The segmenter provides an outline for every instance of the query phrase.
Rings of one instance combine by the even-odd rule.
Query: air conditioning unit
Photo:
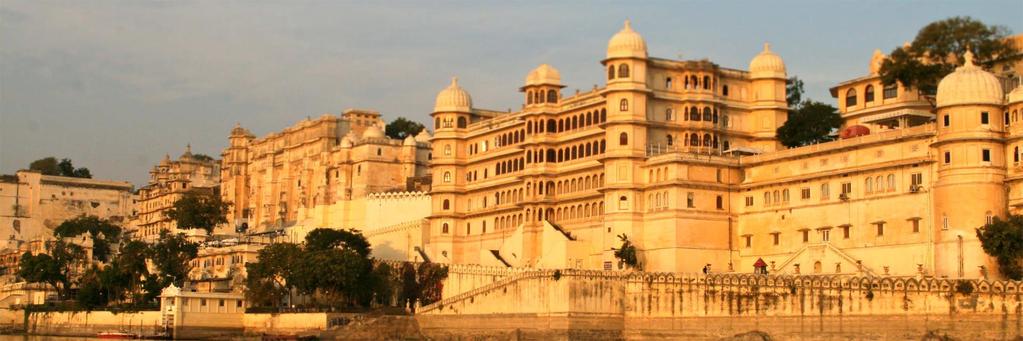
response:
[[[842,193],[839,195],[839,199],[845,201],[849,200],[849,196],[848,193]]]
[[[922,187],[919,185],[914,185],[916,184],[912,185],[911,186],[909,190],[912,193],[916,193],[920,191],[921,191]]]

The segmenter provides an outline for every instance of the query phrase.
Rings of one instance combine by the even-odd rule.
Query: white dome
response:
[[[403,144],[405,146],[415,146],[417,143],[414,136],[410,135],[409,135],[404,139]]]
[[[386,137],[384,133],[379,126],[375,125],[371,125],[364,131],[362,137],[363,139],[378,138],[384,138]]]
[[[1009,93],[1008,98],[1008,103],[1016,103],[1023,102],[1023,82],[1021,82],[1019,86],[1016,87],[1013,91]]]
[[[341,148],[351,148],[354,144],[354,143],[349,135],[345,135],[341,140],[340,145]]]
[[[472,103],[470,94],[459,86],[457,81],[457,77],[453,77],[450,85],[439,93],[436,98],[434,112],[460,112],[471,113]]]
[[[786,67],[781,57],[770,50],[770,45],[765,42],[763,51],[753,58],[749,65],[749,69],[752,78],[786,78]]]
[[[630,20],[626,20],[622,29],[609,40],[607,51],[607,58],[631,57],[642,58],[647,58],[647,48],[644,40],[641,35],[631,29]]]
[[[965,61],[963,66],[958,67],[955,71],[943,78],[938,85],[936,103],[938,107],[963,104],[986,104],[1001,105],[1005,97],[1000,82],[995,76],[979,67],[973,64],[973,53],[968,50],[964,56]]]
[[[543,84],[556,85],[561,85],[561,80],[559,71],[553,67],[547,64],[543,64],[530,72],[526,79],[526,85],[539,85]]]
[[[427,130],[423,129],[420,133],[415,136],[415,140],[418,142],[429,143],[431,138],[431,137]]]
[[[871,58],[869,69],[871,75],[875,75],[879,74],[880,69],[884,61],[887,57],[878,49],[875,49]]]

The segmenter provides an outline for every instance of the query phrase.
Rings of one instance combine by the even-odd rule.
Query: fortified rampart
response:
[[[795,328],[805,332],[803,324],[813,322],[814,326],[839,325],[880,333],[886,332],[884,321],[896,318],[917,338],[930,329],[945,330],[972,324],[989,326],[974,330],[967,328],[953,332],[968,339],[994,338],[996,332],[1020,335],[1023,304],[1021,282],[921,278],[833,276],[786,276],[739,274],[698,275],[694,274],[612,272],[566,269],[562,270],[530,270],[499,277],[490,283],[467,291],[449,290],[448,286],[465,281],[469,274],[456,275],[445,288],[445,299],[417,310],[420,327],[426,332],[442,330],[459,336],[459,331],[486,329],[493,333],[530,330],[560,337],[589,337],[591,332],[600,331],[627,338],[650,334],[679,335],[704,332],[730,335],[755,329]]]

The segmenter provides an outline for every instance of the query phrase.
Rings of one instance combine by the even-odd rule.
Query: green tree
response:
[[[246,264],[247,275],[245,292],[248,300],[257,306],[269,306],[278,307],[283,305],[285,300],[290,294],[299,280],[294,273],[300,269],[295,265],[303,257],[302,250],[298,245],[290,243],[275,243],[261,249],[258,253],[256,262]]]
[[[195,153],[197,154],[193,154],[192,158],[195,160],[203,162],[210,162],[215,160],[214,158],[208,155],[199,153]]]
[[[102,219],[96,216],[86,216],[84,215],[65,221],[55,228],[53,233],[56,238],[70,238],[77,237],[83,234],[88,233],[93,243],[93,259],[103,262],[105,262],[109,259],[112,245],[117,243],[121,235],[121,228],[111,223],[106,219]]]
[[[143,242],[137,240],[133,240],[121,245],[117,256],[113,261],[111,265],[123,274],[126,282],[125,287],[126,294],[130,295],[132,302],[141,303],[146,303],[152,300],[146,286],[147,279],[151,277],[157,278],[148,272],[147,259],[151,258],[149,246]]]
[[[996,258],[1000,272],[1006,277],[1015,280],[1023,279],[1023,267],[1019,264],[1023,256],[1023,216],[1017,215],[1011,215],[1005,220],[995,217],[992,222],[976,229],[977,235],[982,244],[983,250],[989,255]]]
[[[418,295],[419,299],[421,305],[427,305],[438,301],[442,298],[443,286],[443,280],[448,277],[448,268],[445,266],[428,262],[424,262],[419,265],[417,277],[420,291]]]
[[[410,312],[414,314],[416,303],[419,299],[420,289],[415,266],[412,263],[406,262],[402,264],[401,273],[401,290],[399,296],[399,302],[401,306],[406,308]]]
[[[158,271],[160,288],[164,287],[172,283],[181,288],[191,268],[190,261],[198,255],[198,245],[185,239],[184,235],[178,234],[172,234],[166,231],[162,231],[158,242],[150,246],[150,258],[154,266]]]
[[[989,25],[969,17],[958,16],[930,23],[922,28],[910,45],[896,48],[882,64],[879,72],[884,84],[889,85],[898,82],[907,87],[913,87],[926,94],[934,94],[941,78],[950,73],[957,67],[963,64],[963,56],[968,49],[975,54],[975,63],[988,69],[997,63],[1010,63],[1020,60],[1023,56],[1006,38],[1010,31],[1003,26]]]
[[[622,234],[618,236],[622,243],[620,248],[614,250],[614,256],[622,262],[630,267],[634,268],[638,268],[638,261],[636,248],[631,242],[626,234]]]
[[[174,202],[173,206],[165,212],[167,218],[175,220],[179,229],[202,229],[211,234],[213,230],[218,224],[227,223],[227,212],[230,204],[222,201],[218,194],[210,191],[200,190],[191,190],[184,193],[181,198]]]
[[[71,274],[84,260],[85,252],[83,248],[77,245],[69,243],[59,239],[50,243],[47,252],[36,255],[26,252],[19,261],[19,267],[18,276],[31,283],[44,283],[50,285],[57,293],[59,298],[64,299],[70,298],[72,281]]]
[[[803,101],[802,97],[804,93],[804,82],[796,76],[792,76],[786,80],[786,100],[789,108],[796,108]]]
[[[842,119],[836,108],[830,105],[814,101],[808,101],[800,104],[793,110],[789,110],[788,119],[782,126],[778,128],[776,134],[781,143],[790,148],[825,142],[834,140],[836,136],[831,133],[842,125]]]
[[[44,175],[59,175],[60,171],[58,167],[58,160],[54,157],[48,157],[36,160],[30,163],[29,168],[30,170],[39,172]]]
[[[402,117],[398,117],[386,125],[385,130],[385,135],[394,139],[403,139],[409,136],[413,136],[421,131],[425,128],[423,124]]]
[[[363,257],[368,257],[371,251],[370,244],[360,231],[353,229],[347,230],[323,228],[317,228],[310,232],[305,239],[305,248],[308,250],[323,250],[337,248],[351,249]]]

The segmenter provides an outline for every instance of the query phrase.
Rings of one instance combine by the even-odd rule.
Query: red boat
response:
[[[97,338],[102,339],[135,339],[139,337],[135,334],[128,333],[122,332],[101,332],[96,335]]]

